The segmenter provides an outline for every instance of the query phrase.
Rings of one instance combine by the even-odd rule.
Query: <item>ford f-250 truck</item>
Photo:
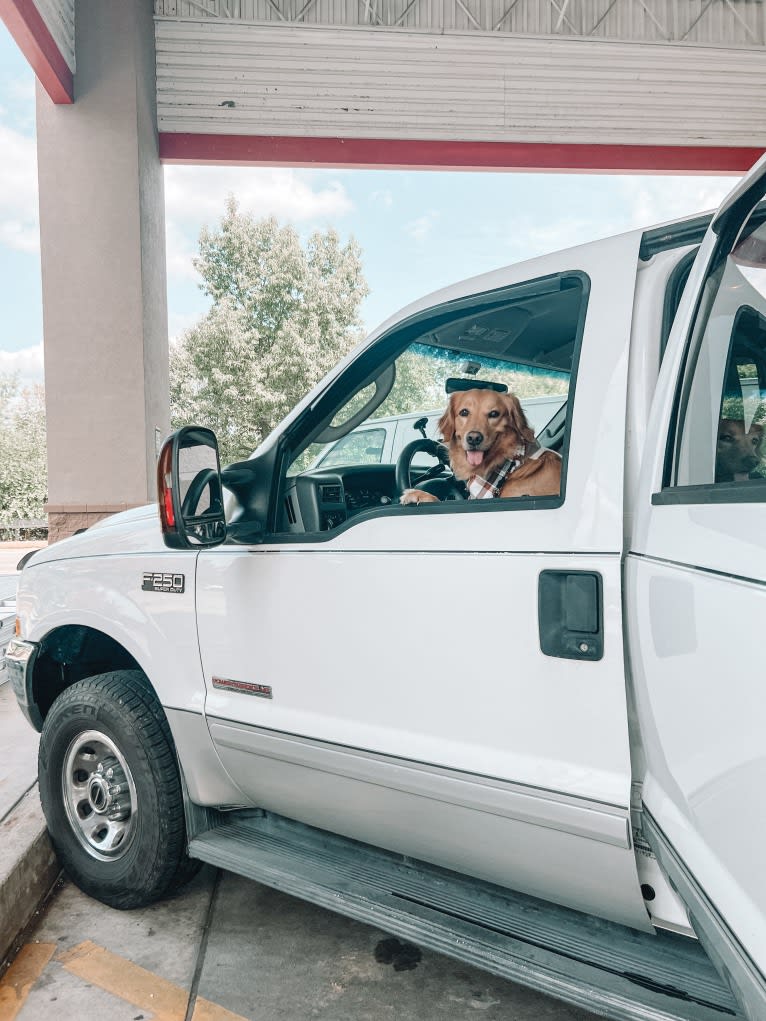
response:
[[[761,449],[766,362],[766,161],[762,160],[714,214],[577,247],[468,280],[413,304],[383,326],[310,393],[248,460],[220,470],[215,437],[202,427],[182,429],[166,442],[159,460],[159,506],[118,515],[34,556],[21,573],[17,637],[8,649],[9,670],[19,702],[40,736],[40,792],[51,835],[65,869],[84,890],[117,908],[146,904],[186,880],[200,861],[212,862],[616,1019],[766,1019],[766,892],[761,855],[766,844],[766,689],[757,666],[766,608],[766,492]],[[408,444],[396,463],[305,468],[316,452],[370,418],[395,393],[400,414],[410,385],[414,411],[425,399],[411,380],[568,394],[566,403],[536,441],[562,455],[561,493],[534,498],[468,500],[433,439]],[[439,495],[439,502],[402,507],[396,495],[413,484]],[[427,479],[411,460],[424,451],[437,456]]]

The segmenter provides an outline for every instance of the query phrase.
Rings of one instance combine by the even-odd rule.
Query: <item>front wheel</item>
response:
[[[64,869],[83,891],[114,908],[136,908],[153,902],[193,874],[198,866],[186,857],[186,836],[181,785],[168,723],[159,702],[140,671],[122,670],[86,678],[65,690],[55,701],[43,725],[39,753],[39,783],[41,800],[52,842]]]

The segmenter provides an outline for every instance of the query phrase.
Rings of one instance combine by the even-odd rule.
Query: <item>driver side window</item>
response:
[[[278,531],[298,533],[323,532],[347,525],[360,513],[399,513],[402,504],[448,504],[453,511],[489,509],[493,498],[550,498],[556,506],[563,497],[567,411],[573,395],[570,391],[587,304],[588,280],[583,274],[571,273],[530,283],[467,302],[450,314],[438,308],[423,316],[421,329],[411,328],[407,344],[394,334],[379,340],[381,377],[387,385],[373,386],[380,379],[366,371],[344,399],[319,416],[316,430],[292,456],[286,472]],[[329,421],[332,431],[321,429]]]

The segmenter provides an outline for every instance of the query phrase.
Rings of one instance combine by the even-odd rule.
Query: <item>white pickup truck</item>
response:
[[[332,372],[246,461],[219,471],[215,437],[200,427],[181,430],[165,443],[159,462],[159,507],[130,511],[36,554],[23,570],[18,595],[18,635],[8,650],[9,671],[20,705],[41,736],[40,792],[53,841],[65,869],[84,890],[117,908],[147,904],[187,879],[201,860],[243,874],[615,1019],[766,1019],[766,884],[761,856],[766,845],[766,685],[757,679],[760,632],[766,620],[766,485],[761,452],[766,355],[766,160],[761,161],[715,214],[571,248],[457,284],[405,308]],[[559,495],[468,500],[432,439],[408,444],[396,463],[309,468],[312,452],[359,427],[394,393],[412,392],[412,410],[428,405],[417,381],[463,387],[535,382],[537,393],[569,391],[567,402],[537,440],[563,457]],[[402,507],[395,497],[412,483],[439,496],[439,502]],[[422,448],[437,456],[428,480],[410,467]]]

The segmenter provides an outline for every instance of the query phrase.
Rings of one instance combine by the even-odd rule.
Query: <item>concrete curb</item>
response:
[[[0,962],[5,960],[18,937],[29,924],[59,875],[60,867],[51,846],[39,799],[36,783],[0,822]]]

